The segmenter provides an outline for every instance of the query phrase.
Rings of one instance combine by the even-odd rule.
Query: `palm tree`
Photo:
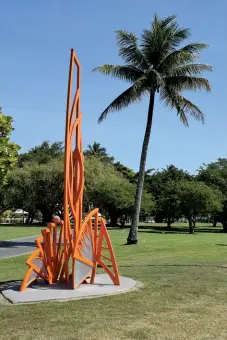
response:
[[[136,182],[135,181],[135,175],[134,171],[126,166],[125,166],[118,161],[119,162],[114,163],[115,169],[123,175],[123,177],[124,177],[132,183]]]
[[[84,153],[84,154],[89,156],[93,156],[100,157],[107,156],[106,149],[107,148],[101,147],[100,143],[98,143],[94,141],[92,145],[90,145],[89,143],[87,151],[86,149]]]
[[[110,156],[108,156],[106,149],[107,148],[101,147],[101,144],[94,141],[92,145],[89,144],[88,147],[88,149],[84,151],[84,155],[87,156],[92,156],[97,157],[104,161],[111,163],[114,161],[114,157]]]
[[[120,56],[126,61],[124,66],[106,64],[98,67],[95,70],[107,75],[113,76],[130,83],[130,87],[116,98],[102,113],[98,121],[101,122],[106,118],[108,114],[114,111],[119,111],[127,107],[131,104],[141,101],[147,94],[149,98],[148,114],[141,155],[139,173],[136,192],[133,218],[127,242],[129,244],[133,244],[137,243],[137,234],[143,186],[146,161],[151,130],[155,98],[156,94],[170,109],[175,109],[182,123],[188,126],[188,117],[189,115],[198,120],[204,122],[204,115],[200,109],[182,94],[187,90],[203,90],[210,91],[211,88],[208,80],[202,77],[202,72],[213,70],[210,65],[198,63],[198,53],[209,46],[203,43],[191,43],[182,47],[182,43],[190,36],[190,29],[181,27],[177,24],[175,16],[171,16],[161,19],[155,14],[153,21],[150,28],[142,31],[140,42],[135,34],[120,30],[116,32],[117,43]]]

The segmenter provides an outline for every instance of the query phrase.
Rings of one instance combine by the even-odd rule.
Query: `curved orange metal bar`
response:
[[[82,215],[84,180],[84,157],[82,149],[82,141],[81,128],[82,114],[80,111],[80,93],[81,71],[80,64],[72,48],[70,60],[66,112],[65,143],[64,172],[64,222],[56,217],[52,223],[48,224],[47,228],[42,230],[42,236],[35,240],[37,248],[29,257],[26,263],[29,267],[21,286],[21,291],[23,291],[33,282],[39,278],[43,279],[50,283],[56,282],[63,279],[67,285],[71,279],[74,288],[77,288],[81,283],[85,282],[86,278],[90,277],[90,283],[94,283],[97,265],[101,265],[116,285],[120,285],[119,275],[115,257],[109,236],[103,219],[98,217],[98,208],[91,211],[82,223]],[[72,97],[72,90],[73,74],[75,70],[77,72],[76,89]],[[71,215],[74,221],[72,231],[71,222]]]

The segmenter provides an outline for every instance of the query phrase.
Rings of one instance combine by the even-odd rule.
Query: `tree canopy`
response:
[[[173,165],[170,165],[165,168],[167,169],[158,170],[152,173],[146,180],[146,185],[148,192],[151,192],[155,197],[159,197],[162,193],[166,185],[169,181],[173,181],[190,180],[192,179],[192,177],[188,172],[183,170],[184,169],[179,169]]]
[[[41,211],[44,223],[50,222],[54,213],[62,217],[63,211],[63,181],[64,177],[63,168],[63,162],[60,160],[54,160],[46,164],[28,164],[21,168],[16,168],[9,174],[8,179],[7,197],[8,203],[11,207],[13,209],[21,208],[29,212],[30,216],[34,217],[35,211]]]
[[[102,211],[110,216],[112,224],[115,225],[118,218],[125,214],[131,215],[133,206],[135,191],[135,185],[128,180],[120,173],[115,168],[112,164],[104,163],[96,157],[87,157],[85,160],[85,180],[86,196],[88,201],[92,202],[93,206],[97,206],[101,208]],[[144,193],[142,208],[143,209],[150,212],[153,210],[154,204],[151,195]]]
[[[36,146],[28,151],[28,152],[20,154],[18,158],[18,166],[21,167],[29,163],[46,164],[54,159],[59,158],[63,158],[64,150],[63,142],[55,142],[51,144],[47,141],[43,141],[41,145],[37,146]]]
[[[202,181],[208,185],[212,187],[217,189],[222,192],[224,198],[223,207],[221,211],[215,216],[216,221],[220,221],[223,225],[223,228],[226,233],[227,231],[227,159],[225,158],[219,158],[218,160],[207,165],[205,165],[201,166],[198,172],[197,179],[200,181]]]
[[[189,28],[180,27],[176,20],[176,16],[174,15],[161,19],[156,13],[149,29],[144,29],[139,40],[137,36],[124,30],[116,30],[116,36],[119,56],[126,62],[123,66],[107,64],[98,67],[94,69],[106,75],[109,75],[132,84],[128,89],[121,94],[104,110],[99,119],[100,122],[110,113],[114,111],[118,111],[126,107],[130,104],[135,103],[143,99],[144,95],[148,94],[152,91],[159,92],[161,101],[171,108],[175,108],[181,120],[184,124],[188,125],[188,114],[199,120],[204,121],[204,115],[200,109],[181,93],[186,90],[203,90],[210,91],[210,86],[209,81],[201,76],[206,71],[212,71],[211,65],[198,63],[198,54],[210,45],[203,43],[190,43],[182,46],[192,33]]]
[[[179,185],[180,209],[182,214],[188,219],[189,223],[189,232],[193,234],[193,219],[196,219],[196,217],[201,216],[208,214],[212,214],[216,212],[221,211],[222,207],[223,197],[221,192],[206,185],[205,183],[193,181],[182,181]]]
[[[124,177],[130,181],[131,183],[135,183],[135,179],[136,173],[133,171],[134,170],[122,164],[118,161],[119,162],[114,163],[114,165],[117,171],[119,171],[123,176]]]
[[[192,180],[193,178],[189,173],[181,169],[179,169],[173,165],[169,165],[166,169],[159,170],[154,172],[146,178],[145,182],[145,186],[146,190],[152,194],[155,199],[156,203],[156,207],[155,218],[157,222],[167,221],[168,227],[170,227],[172,223],[180,217],[179,206],[179,190],[177,185],[179,181],[188,180]]]
[[[162,221],[163,219],[166,220],[168,228],[170,228],[172,223],[176,221],[181,217],[182,213],[180,207],[180,191],[179,182],[174,180],[168,180],[163,188],[161,192],[157,197],[156,195],[156,219]]]
[[[0,186],[4,184],[6,177],[7,173],[14,167],[17,161],[18,153],[18,152],[20,148],[16,143],[10,141],[11,134],[14,129],[12,125],[13,121],[12,117],[11,116],[7,116],[2,113],[2,110],[0,106]]]

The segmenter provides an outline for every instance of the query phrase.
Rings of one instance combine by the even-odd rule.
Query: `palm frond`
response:
[[[160,27],[164,29],[167,26],[172,22],[176,20],[176,15],[172,15],[170,16],[169,16],[163,19],[159,19],[159,21]],[[155,17],[157,17],[156,20],[158,19],[157,14],[155,14]]]
[[[204,123],[205,117],[202,111],[194,104],[182,95],[179,93],[168,87],[165,87],[161,89],[160,96],[160,100],[165,102],[164,103],[171,109],[176,109],[178,115],[179,115],[180,119],[184,125],[188,126],[188,115],[192,116],[195,119]]]
[[[179,46],[184,40],[188,39],[191,33],[190,34],[190,29],[186,28],[180,28],[176,27],[175,32],[172,33],[172,37],[170,34],[169,48],[169,52],[170,51],[176,50],[174,49]]]
[[[177,114],[179,115],[180,119],[180,120],[184,125],[188,127],[189,126],[188,119],[184,111],[183,110],[179,110]]]
[[[138,67],[142,69],[147,69],[148,66],[144,57],[138,45],[138,39],[136,35],[132,33],[128,33],[127,31],[121,30],[117,30],[116,33],[117,43],[119,51],[119,56],[120,56],[125,60],[127,64],[130,64],[136,67]]]
[[[130,87],[113,100],[111,104],[103,111],[99,118],[98,122],[100,123],[106,118],[108,114],[115,111],[119,111],[127,107],[131,104],[140,102],[145,94],[147,90],[147,89],[142,81],[136,83]]]
[[[195,62],[198,58],[196,54],[200,52],[204,49],[210,46],[204,43],[193,43],[187,45],[180,49],[173,51],[166,56],[160,63],[158,68],[160,72],[165,72],[165,70],[169,70],[176,67],[185,65],[186,64]]]
[[[193,64],[188,64],[174,68],[175,69],[170,69],[168,75],[175,76],[184,76],[191,75],[189,76],[196,75],[200,75],[204,72],[208,71],[208,72],[213,70],[213,68],[211,65],[205,64],[199,64],[191,63]]]
[[[205,90],[208,92],[212,91],[211,90],[211,86],[209,82],[206,78],[189,76],[172,76],[168,77],[168,75],[165,79],[165,81],[167,86],[171,86],[174,90],[178,92],[178,91],[193,90]]]
[[[189,44],[183,47],[182,50],[190,53],[198,53],[202,51],[204,49],[208,48],[209,46],[208,44],[204,43],[193,43]]]
[[[144,72],[135,67],[128,65],[122,66],[107,64],[100,66],[95,68],[93,71],[98,72],[96,71],[103,73],[103,74],[112,76],[122,80],[131,82],[135,82],[144,75]]]
[[[158,67],[158,71],[164,73],[166,73],[175,68],[178,67],[191,63],[195,62],[197,58],[194,54],[190,53],[191,52],[184,51],[181,49],[174,51],[168,55],[160,63]]]
[[[162,37],[164,45],[165,43],[169,44],[169,47],[173,48],[175,43],[177,47],[178,46],[180,42],[188,38],[190,34],[190,29],[186,28],[182,28],[177,24],[175,15],[170,16],[163,19],[159,18],[157,14],[155,14],[153,22],[151,26],[152,27],[152,31],[157,34],[158,32]]]
[[[184,112],[187,114],[188,114],[198,121],[201,121],[203,124],[205,120],[205,115],[203,113],[199,108],[199,107],[194,104],[190,101],[180,94],[178,95],[179,99],[182,103],[184,108]]]
[[[155,15],[152,25],[150,30],[147,29],[143,30],[142,36],[142,40],[141,49],[143,54],[148,62],[154,66],[159,65],[162,60],[169,54],[174,51],[179,44],[183,41],[188,38],[190,34],[190,30],[187,28],[181,28],[177,23],[174,16],[167,17],[166,19],[159,19],[157,15]]]

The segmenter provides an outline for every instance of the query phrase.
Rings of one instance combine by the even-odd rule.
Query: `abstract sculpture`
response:
[[[119,285],[119,273],[110,239],[105,224],[105,220],[98,216],[98,209],[92,210],[82,222],[82,212],[84,181],[84,160],[82,148],[81,129],[81,125],[82,115],[80,111],[80,64],[72,48],[70,61],[68,87],[66,118],[65,149],[64,170],[64,221],[57,218],[47,225],[47,228],[42,230],[42,236],[37,238],[35,241],[37,248],[29,257],[26,263],[29,268],[25,276],[21,286],[20,291],[24,291],[31,283],[41,278],[50,283],[55,283],[59,281],[64,281],[67,285],[71,285],[73,289],[77,288],[81,283],[87,283],[87,279],[90,279],[90,283],[94,283],[96,273],[97,265],[99,265],[105,270],[112,280],[115,285]],[[77,87],[76,92],[72,98],[73,73],[75,64],[77,69]],[[72,230],[70,217],[73,216],[74,223]]]

